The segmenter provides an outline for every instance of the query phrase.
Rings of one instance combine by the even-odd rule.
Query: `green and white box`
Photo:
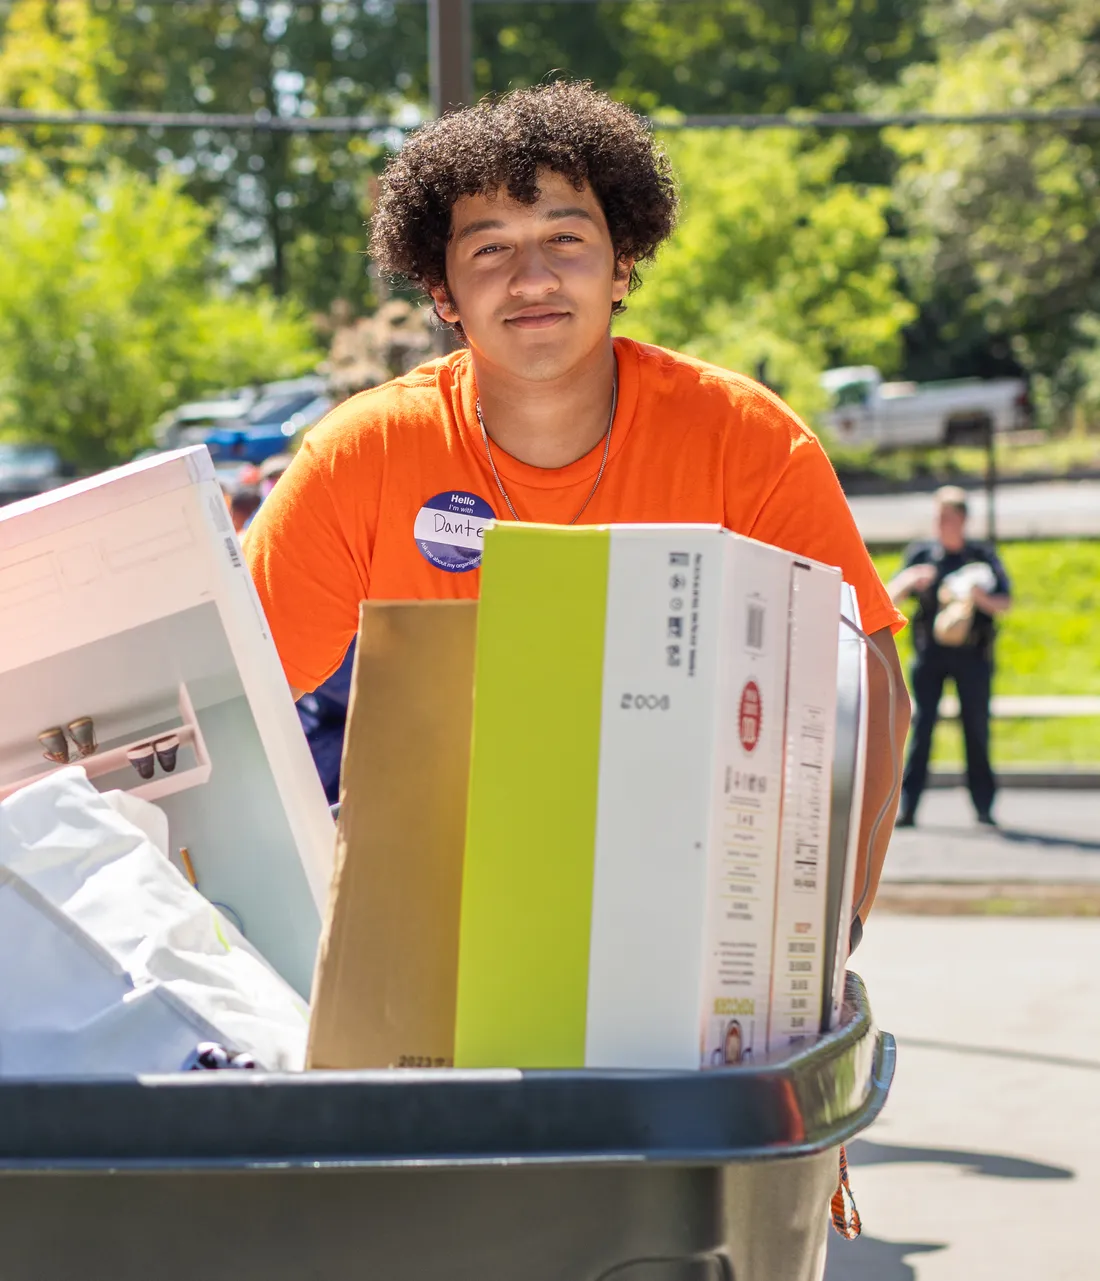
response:
[[[477,642],[472,760],[460,933],[455,1065],[459,1066],[687,1068],[762,1055],[767,1047],[781,831],[792,580],[795,572],[828,586],[813,597],[833,649],[833,691],[840,573],[711,526],[548,527],[501,524],[487,530]]]

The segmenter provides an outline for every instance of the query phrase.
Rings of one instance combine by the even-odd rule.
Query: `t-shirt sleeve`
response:
[[[904,551],[902,558],[902,568],[906,569],[921,564],[931,563],[932,558],[930,545],[925,541],[918,541],[910,544]]]
[[[309,693],[338,669],[357,632],[360,601],[367,597],[370,561],[348,536],[361,513],[338,499],[333,452],[307,437],[290,467],[258,511],[244,539],[244,551],[288,681],[295,688]]]
[[[841,569],[844,579],[855,589],[865,633],[870,634],[887,627],[896,633],[906,625],[905,616],[893,605],[864,544],[832,466],[815,436],[808,433],[792,442],[790,454],[748,531],[753,538]]]
[[[1011,596],[1011,584],[1007,572],[999,555],[993,548],[988,548],[988,562],[994,573],[995,579],[994,595]]]

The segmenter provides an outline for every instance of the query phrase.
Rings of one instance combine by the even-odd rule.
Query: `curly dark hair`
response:
[[[446,284],[445,261],[453,206],[461,196],[485,194],[504,188],[515,201],[530,205],[538,199],[538,172],[547,169],[568,179],[579,191],[587,182],[602,205],[617,260],[650,260],[676,224],[677,196],[669,162],[642,119],[625,106],[594,90],[589,83],[559,81],[517,91],[432,121],[414,133],[384,171],[371,223],[371,253],[384,273],[405,279],[426,290]],[[641,282],[635,267],[631,270],[630,290]]]

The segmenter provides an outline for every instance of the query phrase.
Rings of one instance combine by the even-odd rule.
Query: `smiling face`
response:
[[[605,216],[597,198],[587,185],[578,192],[561,174],[540,173],[538,197],[533,205],[519,204],[504,193],[460,197],[453,207],[451,235],[446,254],[447,287],[431,290],[440,316],[449,323],[460,322],[475,357],[515,376],[544,382],[565,376],[607,341],[611,311],[628,292],[630,263],[617,263]]]

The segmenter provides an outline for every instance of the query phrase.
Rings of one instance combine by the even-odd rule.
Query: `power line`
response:
[[[146,129],[185,130],[219,129],[265,133],[315,134],[319,133],[358,134],[390,130],[409,133],[414,126],[377,116],[317,117],[281,117],[262,112],[243,114],[192,112],[106,111],[61,112],[0,107],[0,124],[28,128],[41,126],[65,128],[91,126]],[[660,130],[732,128],[748,131],[762,129],[837,130],[959,125],[1066,124],[1100,121],[1100,105],[1063,108],[1014,110],[976,113],[942,113],[908,112],[877,114],[854,112],[831,112],[776,114],[715,114],[650,119],[651,126]]]
[[[737,128],[747,130],[770,128],[803,129],[875,129],[887,127],[911,127],[965,125],[1056,124],[1100,120],[1100,105],[1068,108],[1026,109],[973,113],[902,112],[885,114],[853,112],[766,114],[724,114],[685,116],[667,123],[657,119],[653,126],[660,129],[713,128]]]
[[[357,134],[389,129],[408,131],[409,127],[374,116],[330,117],[279,117],[263,111],[252,114],[237,114],[194,112],[110,111],[82,111],[76,112],[40,111],[0,107],[0,123],[20,127],[73,127],[96,126],[109,128],[168,129],[196,130],[211,129],[243,130],[261,132]]]

